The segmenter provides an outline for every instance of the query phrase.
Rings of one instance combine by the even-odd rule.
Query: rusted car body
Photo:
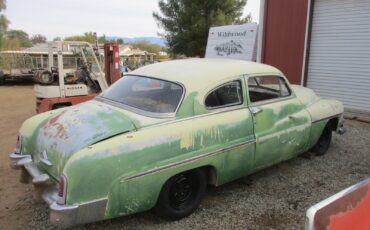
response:
[[[30,118],[24,122],[20,130],[16,149],[10,156],[12,168],[21,169],[21,181],[33,183],[38,197],[50,204],[50,219],[53,224],[63,227],[122,216],[154,208],[159,214],[172,219],[178,219],[190,214],[199,204],[207,184],[218,186],[261,169],[296,156],[311,149],[319,154],[324,154],[330,143],[332,131],[343,132],[343,105],[338,101],[320,99],[309,89],[298,86],[291,86],[280,71],[271,66],[243,61],[214,59],[190,59],[155,64],[138,69],[121,79],[95,99],[72,107],[43,113]]]

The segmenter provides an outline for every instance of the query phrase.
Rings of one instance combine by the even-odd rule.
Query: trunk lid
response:
[[[39,128],[36,134],[36,148],[33,157],[35,162],[49,173],[54,179],[58,180],[66,162],[72,155],[81,149],[110,137],[131,131],[136,130],[136,128],[130,117],[118,109],[100,102],[93,100],[64,109],[47,119]]]

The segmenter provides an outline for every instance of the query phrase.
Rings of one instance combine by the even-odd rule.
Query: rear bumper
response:
[[[13,152],[9,155],[11,168],[21,170],[21,174],[20,181],[23,183],[32,183],[34,185],[35,191],[34,198],[39,201],[44,201],[49,205],[50,211],[50,222],[54,225],[60,227],[68,227],[89,222],[93,222],[104,219],[104,215],[107,203],[107,198],[76,205],[63,205],[56,203],[59,197],[57,188],[48,175],[42,171],[34,164],[30,155],[21,155]]]

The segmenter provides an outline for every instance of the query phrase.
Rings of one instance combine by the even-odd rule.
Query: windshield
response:
[[[175,113],[183,94],[183,89],[180,85],[170,82],[162,80],[138,76],[126,75],[101,94],[100,97],[108,99],[139,110],[154,113]]]

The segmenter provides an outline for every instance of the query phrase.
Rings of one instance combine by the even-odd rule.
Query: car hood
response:
[[[130,117],[126,115],[121,111],[110,106],[96,101],[91,101],[63,109],[62,109],[43,122],[36,133],[36,150],[33,157],[36,162],[53,176],[58,178],[67,160],[76,152],[95,143],[116,135],[135,130],[136,128]]]

